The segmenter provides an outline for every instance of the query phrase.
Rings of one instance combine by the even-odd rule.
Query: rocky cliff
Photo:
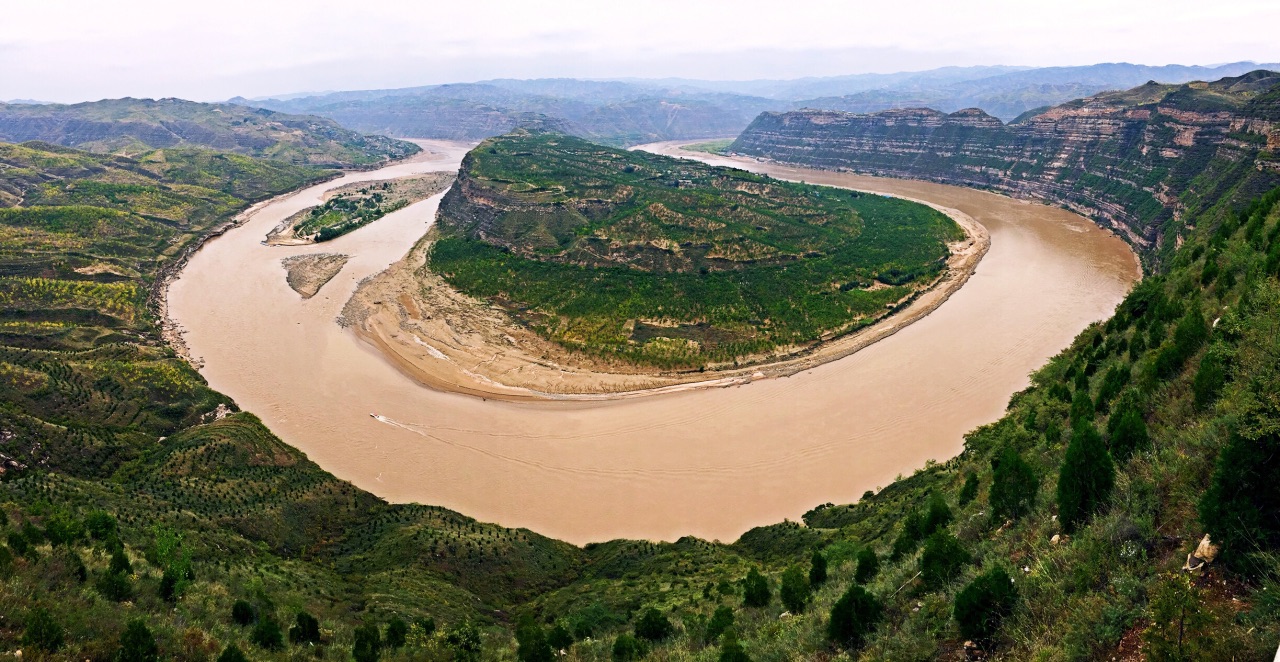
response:
[[[1180,85],[1147,84],[1127,91],[1107,93],[1057,106],[1006,124],[977,108],[947,114],[927,109],[893,110],[867,115],[811,110],[761,114],[729,148],[733,152],[822,168],[845,169],[886,176],[922,179],[982,188],[1061,205],[1088,216],[1124,235],[1147,260],[1156,259],[1184,236],[1183,217],[1208,206],[1252,196],[1280,183],[1280,73],[1258,71],[1239,77]]]

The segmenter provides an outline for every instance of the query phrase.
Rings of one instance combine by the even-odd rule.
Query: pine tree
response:
[[[997,519],[1015,519],[1029,512],[1034,505],[1040,482],[1032,468],[1012,447],[1006,446],[992,459],[993,475],[989,498],[993,517]]]
[[[1091,424],[1083,423],[1073,429],[1071,441],[1066,451],[1058,482],[1057,495],[1059,519],[1064,531],[1071,533],[1106,502],[1114,485],[1115,474],[1114,465],[1101,437]]]
[[[825,556],[818,550],[814,550],[811,559],[811,565],[809,573],[809,582],[811,586],[816,587],[820,586],[826,582],[827,578],[827,561]]]
[[[810,598],[811,592],[810,586],[803,571],[797,566],[792,565],[784,571],[781,579],[780,598],[787,610],[794,614],[799,614],[803,612]]]
[[[866,637],[873,631],[883,616],[883,606],[880,600],[859,585],[853,584],[832,607],[828,624],[827,635],[830,641],[851,651],[856,651],[864,645]]]
[[[771,599],[771,594],[767,580],[756,568],[752,568],[743,581],[744,605],[748,607],[759,608],[767,606]]]
[[[956,595],[953,614],[963,636],[976,641],[989,642],[997,632],[1002,621],[1012,611],[1017,599],[1017,591],[1004,568],[996,567],[977,577]]]

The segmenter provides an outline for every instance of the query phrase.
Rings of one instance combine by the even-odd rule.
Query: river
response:
[[[502,402],[424,388],[334,321],[359,281],[402,257],[431,224],[440,197],[423,201],[331,242],[314,246],[269,247],[260,243],[268,231],[293,212],[318,203],[324,190],[347,183],[457,168],[467,145],[420,140],[433,158],[345,176],[267,204],[242,226],[206,244],[169,288],[168,308],[210,385],[260,417],[271,430],[328,471],[388,500],[445,506],[481,520],[522,527],[578,544],[621,537],[672,540],[687,535],[729,542],[753,526],[795,519],[816,504],[850,502],[933,459],[944,461],[962,450],[964,432],[999,418],[1011,394],[1028,385],[1028,376],[1090,323],[1108,317],[1139,274],[1135,257],[1121,240],[1071,212],[959,187],[785,167],[702,155],[697,158],[812,182],[919,198],[967,213],[990,231],[991,248],[968,282],[932,314],[858,353],[798,374],[739,386],[607,402]],[[281,258],[311,252],[341,252],[352,256],[345,268],[312,299],[304,300],[286,285]],[[649,150],[674,152],[674,145],[648,146]]]

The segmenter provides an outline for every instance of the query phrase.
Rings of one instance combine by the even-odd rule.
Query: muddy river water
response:
[[[261,243],[267,232],[291,213],[317,203],[324,190],[347,183],[457,168],[467,145],[422,141],[433,157],[343,178],[304,190],[260,208],[246,224],[210,242],[196,254],[169,290],[168,307],[211,386],[261,418],[272,431],[336,475],[391,501],[441,505],[477,518],[581,543],[622,537],[672,540],[685,535],[731,541],[750,527],[797,518],[815,504],[850,502],[933,459],[946,460],[961,451],[965,431],[999,418],[1011,394],[1027,385],[1029,373],[1067,345],[1085,325],[1108,316],[1139,274],[1134,256],[1123,242],[1074,213],[987,193],[937,184],[874,178],[704,157],[782,177],[902,195],[962,210],[990,230],[991,248],[968,283],[932,314],[858,353],[795,375],[738,386],[607,402],[501,402],[423,388],[334,321],[359,281],[401,258],[432,223],[439,197],[408,207],[339,239],[317,246],[269,247]],[[305,301],[286,284],[281,258],[311,252],[342,252],[352,259],[315,297]],[[669,144],[652,150],[674,152]]]

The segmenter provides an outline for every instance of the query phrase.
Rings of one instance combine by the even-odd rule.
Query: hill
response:
[[[778,348],[805,346],[868,324],[933,280],[943,270],[949,242],[964,237],[960,229],[943,214],[916,203],[848,191],[783,182],[737,170],[602,146],[561,134],[520,131],[483,142],[465,157],[458,181],[442,201],[439,223],[441,236],[430,251],[430,267],[463,293],[496,302],[522,323],[560,344],[590,353],[672,368],[699,368],[709,363],[735,363]]]
[[[1224,199],[1240,201],[1258,195],[1280,182],[1274,151],[1280,144],[1280,123],[1273,101],[1280,87],[1280,73],[1261,71],[1208,83],[1166,85],[1151,83],[1123,92],[1106,93],[1030,114],[1008,125],[975,108],[948,114],[926,109],[898,110],[866,115],[821,111],[762,114],[729,148],[733,152],[808,165],[976,186],[1064,205],[1115,229],[1150,256],[1166,256],[1186,234],[1185,218]]]
[[[39,141],[101,153],[137,154],[156,149],[196,147],[277,160],[295,164],[331,167],[369,166],[417,153],[421,149],[411,143],[353,132],[325,118],[287,114],[230,104],[207,104],[174,99],[155,100],[127,98],[69,105],[0,104],[0,141],[15,143]]]

